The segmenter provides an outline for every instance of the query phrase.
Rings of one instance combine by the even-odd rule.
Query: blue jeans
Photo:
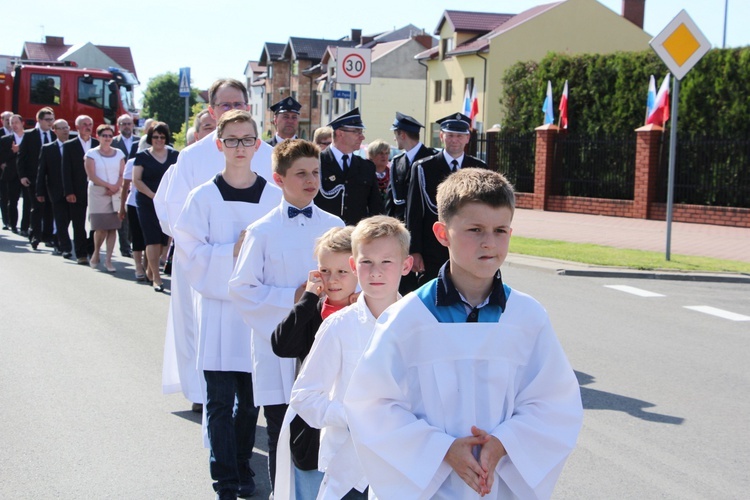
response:
[[[251,481],[252,473],[249,465],[254,445],[258,411],[254,405],[251,373],[237,372],[204,371],[207,394],[206,410],[208,435],[211,448],[210,457],[210,474],[214,482],[213,486],[215,491],[238,491],[240,485]]]
[[[294,466],[295,488],[295,496],[297,500],[316,500],[324,474],[323,472],[316,470],[304,471]]]

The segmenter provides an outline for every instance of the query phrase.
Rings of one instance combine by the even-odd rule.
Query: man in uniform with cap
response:
[[[434,155],[439,152],[433,148],[427,147],[420,141],[420,129],[425,126],[412,117],[396,111],[396,117],[391,128],[394,132],[394,137],[399,149],[405,151],[393,157],[391,165],[390,185],[386,195],[385,206],[386,214],[405,222],[406,218],[407,199],[411,176],[411,166],[417,161]],[[402,276],[399,291],[403,295],[417,288],[417,278],[415,272],[411,272],[405,276]]]
[[[271,106],[270,109],[274,114],[273,122],[275,130],[275,136],[266,142],[273,147],[287,139],[293,139],[297,137],[300,110],[302,105],[292,97],[287,97]]]
[[[319,192],[314,201],[317,206],[326,211],[342,218],[347,225],[356,225],[361,219],[383,213],[383,200],[378,188],[375,165],[371,161],[352,154],[359,150],[364,137],[364,125],[357,107],[327,124],[333,129],[333,141],[329,148],[322,152],[320,156],[321,183]]]
[[[418,281],[419,286],[438,276],[439,269],[448,259],[448,249],[438,242],[433,232],[433,224],[438,221],[436,197],[438,185],[450,174],[462,168],[489,168],[484,162],[477,158],[465,154],[464,150],[470,139],[470,118],[460,113],[437,120],[441,127],[440,138],[444,148],[440,153],[413,163],[411,171],[411,180],[408,191],[406,215],[406,224],[411,234],[410,253],[414,258],[413,270],[419,274]]]

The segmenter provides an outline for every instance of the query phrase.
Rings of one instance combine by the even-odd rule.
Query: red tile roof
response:
[[[513,14],[474,12],[446,10],[443,15],[434,34],[438,35],[443,25],[446,21],[450,23],[454,31],[484,33],[491,31],[514,16]]]
[[[52,61],[56,60],[73,46],[68,44],[53,44],[33,42],[25,42],[22,54],[22,58],[29,59]],[[131,51],[129,47],[94,45],[122,68],[127,70],[137,76]]]

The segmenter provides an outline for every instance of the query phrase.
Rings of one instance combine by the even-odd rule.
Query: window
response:
[[[267,79],[272,80],[273,78],[273,64],[269,64],[267,70]]]
[[[292,64],[292,75],[297,76],[299,73],[299,61],[295,60]]]
[[[448,52],[452,51],[454,46],[453,42],[454,42],[452,37],[450,38],[446,38],[441,40],[441,58],[444,59],[448,56]]]
[[[452,80],[448,78],[445,82],[445,101],[451,101],[452,95]]]
[[[434,83],[434,102],[440,102],[442,98],[442,81],[437,79]]]
[[[311,103],[310,105],[311,109],[317,109],[319,104],[318,92],[312,92],[311,97]]]
[[[465,78],[465,83],[464,87],[468,89],[470,96],[474,88],[474,78],[472,77],[468,77],[470,78]]]
[[[61,77],[56,75],[38,74],[30,74],[30,103],[34,104],[49,105],[60,105],[60,85]]]
[[[82,77],[78,79],[78,102],[101,109],[104,108],[104,93],[105,83],[103,79],[96,79],[89,77]]]

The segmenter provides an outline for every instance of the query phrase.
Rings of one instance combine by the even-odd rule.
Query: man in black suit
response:
[[[73,226],[74,242],[77,261],[79,265],[88,265],[89,245],[85,227],[85,220],[87,205],[87,194],[88,180],[85,168],[84,154],[91,148],[99,145],[98,139],[92,138],[93,121],[89,116],[80,115],[76,118],[75,125],[78,132],[78,136],[63,143],[62,170],[63,191],[66,199],[69,204],[71,219]]]
[[[11,111],[3,111],[0,115],[0,138],[10,134],[12,131],[10,124],[10,120],[13,114]]]
[[[29,210],[30,224],[29,239],[32,247],[36,250],[41,241],[51,244],[52,240],[52,211],[51,204],[46,201],[40,202],[37,197],[36,184],[40,153],[42,146],[55,141],[56,137],[51,128],[55,119],[53,110],[47,106],[39,110],[36,115],[37,125],[33,128],[25,131],[23,140],[20,146],[18,156],[18,166],[19,176],[24,192],[24,218]]]
[[[398,112],[391,128],[394,132],[394,137],[399,149],[405,151],[393,157],[390,169],[390,185],[386,195],[385,206],[386,214],[406,222],[407,199],[411,177],[411,167],[416,161],[437,154],[437,150],[425,146],[420,140],[420,129],[425,126],[412,117]],[[411,272],[405,276],[402,276],[399,291],[403,295],[417,288],[417,277],[415,273]]]
[[[123,114],[118,118],[117,123],[118,129],[120,133],[114,137],[111,146],[120,149],[125,155],[126,161],[134,157],[138,151],[140,137],[133,134],[134,126],[134,122],[130,114]],[[131,243],[129,231],[130,231],[127,217],[122,219],[122,223],[118,232],[118,238],[121,255],[125,257],[132,257]]]
[[[292,97],[287,97],[271,106],[270,109],[274,114],[273,122],[275,130],[275,136],[266,142],[274,148],[279,143],[288,139],[293,139],[297,137],[298,128],[301,105],[297,100]]]
[[[55,250],[62,254],[64,258],[70,258],[72,254],[72,246],[69,234],[70,214],[70,204],[66,201],[62,179],[62,155],[63,143],[68,140],[70,128],[66,120],[57,119],[52,126],[57,138],[54,142],[44,145],[41,150],[36,179],[36,194],[38,199],[43,202],[45,201],[51,205],[56,228],[55,239]]]
[[[412,165],[411,176],[407,200],[407,218],[406,223],[411,235],[410,253],[414,260],[413,268],[419,275],[418,282],[419,286],[438,276],[438,271],[448,258],[448,249],[439,243],[433,232],[433,224],[438,220],[436,197],[438,185],[450,174],[462,168],[488,168],[486,164],[477,158],[463,154],[470,137],[470,118],[459,113],[436,121],[441,125],[440,137],[444,147],[443,151],[435,155],[416,162]]]
[[[356,225],[361,219],[383,213],[383,199],[378,189],[375,166],[371,161],[352,154],[359,150],[364,136],[364,127],[357,107],[349,112],[337,118],[327,125],[333,129],[333,142],[330,147],[321,153],[321,183],[320,190],[314,201],[317,206],[326,211],[342,218],[347,225]]]
[[[17,233],[18,213],[18,203],[21,193],[22,186],[18,178],[17,160],[18,152],[24,136],[23,121],[21,115],[13,114],[10,120],[12,133],[0,138],[0,179],[0,202],[2,206],[3,227]]]

